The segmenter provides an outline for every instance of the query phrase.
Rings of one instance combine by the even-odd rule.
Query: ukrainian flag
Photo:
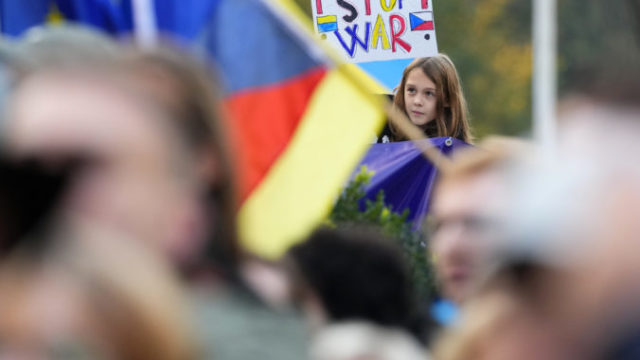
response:
[[[337,16],[335,15],[328,15],[326,16],[321,16],[317,17],[317,19],[318,31],[322,33],[322,32],[326,32],[337,31]]]

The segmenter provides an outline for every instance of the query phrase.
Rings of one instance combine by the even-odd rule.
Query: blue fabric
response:
[[[96,28],[113,35],[128,35],[134,30],[133,9],[132,0],[0,0],[0,15],[2,23],[2,33],[12,36],[20,36],[28,29],[45,23],[48,14],[55,5],[66,21],[75,22]],[[161,33],[189,42],[195,39],[201,32],[215,11],[216,7],[222,0],[153,0],[157,27]]]
[[[27,0],[22,1],[10,0],[0,0],[0,10],[3,33],[12,36],[19,36],[32,27],[44,24],[50,11],[56,6],[65,20],[80,23],[97,28],[114,35],[129,33],[133,30],[132,9],[131,0],[112,1],[108,0]]]
[[[112,35],[117,35],[130,33],[133,29],[132,0],[111,1],[109,0],[57,0],[58,6],[64,17],[69,20],[77,22],[100,29]]]
[[[302,45],[260,1],[250,0],[230,0],[221,2],[216,13],[199,42],[201,46],[217,63],[227,93],[242,91],[277,84],[291,79],[321,64],[317,61],[311,58]]]
[[[190,42],[197,39],[216,12],[219,5],[224,0],[155,0],[155,9],[157,26],[163,33],[171,35]]]
[[[47,14],[50,8],[50,0],[0,0],[0,23],[2,33],[11,36],[20,36],[24,31],[30,27],[44,22]]]
[[[428,212],[432,188],[436,178],[437,172],[434,166],[424,158],[421,151],[410,141],[374,144],[364,157],[357,169],[363,164],[374,173],[370,183],[365,189],[366,194],[360,205],[364,209],[366,200],[375,201],[377,195],[380,190],[384,191],[386,203],[392,206],[393,210],[400,213],[405,209],[409,209],[408,220],[412,222],[414,229],[420,228],[425,214]],[[449,154],[455,149],[469,145],[460,140],[444,137],[422,140],[426,142],[430,141],[445,154]]]

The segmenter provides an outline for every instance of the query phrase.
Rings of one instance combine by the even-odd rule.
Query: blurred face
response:
[[[86,304],[82,301],[77,288],[57,273],[53,272],[31,278],[16,278],[14,283],[4,283],[0,285],[3,291],[0,297],[0,360],[84,359],[110,359],[98,338],[87,312]]]
[[[177,137],[167,124],[169,120],[161,116],[157,109],[146,105],[133,94],[103,79],[86,75],[46,73],[33,76],[20,85],[10,102],[10,122],[5,134],[10,150],[19,155],[33,155],[52,160],[72,156],[82,156],[90,159],[90,165],[74,181],[65,215],[73,222],[81,220],[108,227],[134,238],[143,240],[179,261],[194,254],[197,249],[200,210],[197,185],[190,175],[188,166],[179,170],[175,168],[180,153]],[[182,159],[186,165],[189,159]]]
[[[479,345],[480,349],[473,360],[508,360],[513,359],[532,360],[539,359],[558,360],[576,358],[586,358],[582,356],[576,356],[568,350],[567,342],[562,333],[558,333],[558,327],[539,316],[534,316],[523,311],[508,319],[504,319],[509,322],[502,328],[493,330],[485,341]]]
[[[412,123],[420,127],[424,126],[435,119],[437,115],[436,104],[437,106],[436,86],[432,80],[426,75],[422,69],[416,68],[409,72],[407,78],[404,91],[405,109],[408,116]]]
[[[494,174],[479,174],[448,181],[440,184],[437,188],[432,206],[431,213],[434,227],[430,245],[431,252],[434,258],[436,277],[444,296],[457,303],[462,303],[473,289],[475,278],[485,257],[490,244],[492,224],[485,214],[486,203],[492,201],[497,194],[500,179]]]

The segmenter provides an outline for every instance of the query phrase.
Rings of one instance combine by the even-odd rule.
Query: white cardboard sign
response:
[[[329,41],[338,51],[346,56],[347,61],[356,63],[382,60],[401,59],[431,56],[438,54],[432,0],[310,0],[312,9],[315,30],[324,41]]]

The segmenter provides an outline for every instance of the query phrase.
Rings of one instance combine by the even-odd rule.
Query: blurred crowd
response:
[[[430,214],[423,229],[439,293],[428,304],[417,301],[407,266],[398,245],[373,229],[318,229],[275,263],[244,252],[236,234],[234,176],[223,120],[224,112],[215,77],[201,61],[178,48],[138,49],[79,27],[37,28],[17,43],[0,42],[0,326],[0,359],[275,359],[352,360],[375,359],[640,359],[640,307],[640,164],[635,162],[640,150],[640,81],[623,85],[603,79],[561,100],[558,138],[554,149],[538,149],[535,144],[522,139],[491,137],[455,153],[434,188]]]

